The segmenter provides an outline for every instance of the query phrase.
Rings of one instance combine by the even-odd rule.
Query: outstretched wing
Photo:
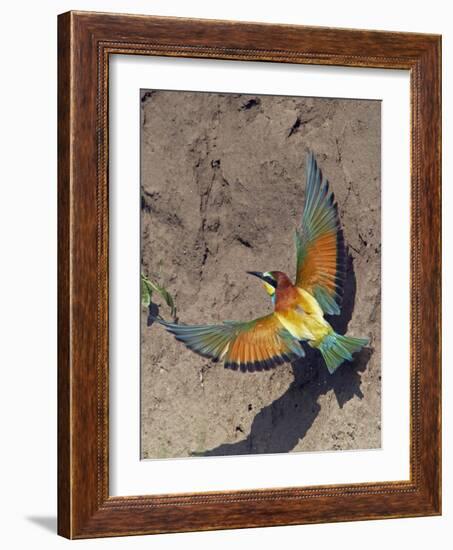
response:
[[[189,325],[169,323],[159,318],[156,320],[162,325],[180,341],[184,343],[188,348],[203,356],[209,357],[215,360],[223,360],[226,368],[244,371],[267,370],[305,355],[300,343],[286,331],[274,313],[248,322],[235,322],[231,321],[216,325]]]
[[[317,165],[314,155],[310,152],[307,157],[306,188],[305,204],[300,227],[296,232],[297,271],[296,286],[305,289],[314,296],[325,313],[330,314],[340,314],[340,307],[343,291],[343,284],[345,273],[345,254],[343,237],[340,225],[336,202],[327,182]]]

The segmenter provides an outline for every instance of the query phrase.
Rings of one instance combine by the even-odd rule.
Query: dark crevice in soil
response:
[[[291,137],[299,128],[301,124],[301,118],[297,116],[296,120],[290,129],[289,134],[288,132],[288,137]]]
[[[156,92],[153,90],[149,90],[151,91],[147,91],[142,94],[141,101],[143,103],[148,99],[152,97],[152,95]]]
[[[247,240],[241,237],[237,237],[237,241],[244,246],[248,248],[253,248],[253,245]]]
[[[312,121],[314,117],[304,120],[299,116],[298,116],[289,131],[288,136],[289,137],[290,137],[294,134],[300,130],[301,126],[303,126],[307,124]]]
[[[241,110],[248,110],[252,109],[252,108],[260,105],[260,100],[258,99],[253,98],[249,100],[244,104],[242,105]]]

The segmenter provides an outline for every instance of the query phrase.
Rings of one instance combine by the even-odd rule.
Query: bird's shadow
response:
[[[147,325],[149,327],[150,327],[155,323],[156,319],[159,315],[159,305],[153,302],[151,302],[148,308]]]
[[[318,350],[305,346],[306,356],[292,364],[294,380],[283,395],[259,411],[253,421],[249,435],[244,439],[235,443],[227,443],[206,451],[194,453],[191,456],[218,456],[269,453],[278,453],[291,451],[307,433],[322,408],[317,399],[322,395],[333,390],[340,408],[355,396],[362,400],[361,383],[361,374],[366,368],[373,351],[371,348],[364,348],[353,356],[353,362],[346,362],[333,374],[329,373]],[[346,264],[346,275],[341,315],[328,318],[335,331],[341,334],[345,334],[353,313],[356,290],[356,281],[352,257],[348,253]],[[243,376],[260,376],[259,372]]]

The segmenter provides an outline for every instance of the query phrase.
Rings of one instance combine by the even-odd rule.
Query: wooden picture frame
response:
[[[339,29],[80,12],[60,14],[58,24],[59,69],[58,84],[58,195],[59,268],[58,421],[58,533],[69,538],[80,538],[281,525],[435,515],[441,514],[441,206],[441,71],[441,38],[436,35]],[[411,235],[410,480],[360,484],[129,497],[109,496],[109,439],[108,242],[108,108],[109,58],[110,54],[207,58],[410,70],[411,98]]]

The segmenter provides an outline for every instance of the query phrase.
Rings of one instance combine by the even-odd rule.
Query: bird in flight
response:
[[[353,354],[369,343],[368,339],[337,334],[324,316],[340,314],[345,274],[345,250],[336,201],[318,166],[313,153],[309,152],[307,156],[305,202],[301,222],[295,233],[297,268],[296,280],[294,285],[286,274],[280,271],[247,272],[261,280],[273,303],[274,312],[250,321],[226,321],[220,324],[206,325],[187,325],[168,322],[160,317],[155,319],[188,348],[215,361],[223,361],[226,368],[248,372],[267,370],[305,356],[302,341],[320,352],[330,373],[334,372],[344,361],[351,361]]]

